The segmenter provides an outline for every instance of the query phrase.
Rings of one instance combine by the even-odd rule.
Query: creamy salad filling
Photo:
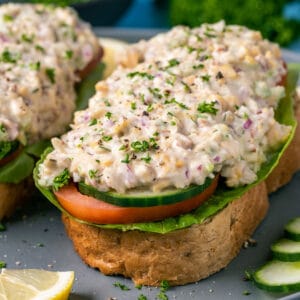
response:
[[[55,8],[51,6],[20,4],[7,4],[0,6],[0,72],[1,76],[0,87],[0,127],[8,134],[0,135],[0,140],[19,140],[24,144],[61,134],[72,119],[72,115],[75,108],[75,96],[74,84],[80,79],[76,72],[85,68],[92,60],[99,50],[99,43],[97,37],[93,34],[89,25],[79,20],[77,14],[70,8]]]
[[[76,113],[71,130],[60,138],[51,139],[54,149],[39,167],[39,183],[43,186],[52,186],[55,178],[67,170],[75,182],[82,181],[102,191],[114,190],[123,194],[127,190],[142,187],[156,193],[170,187],[181,188],[194,184],[202,185],[207,177],[214,177],[218,172],[225,178],[228,185],[232,187],[251,183],[256,180],[258,171],[266,158],[267,153],[285,141],[290,132],[290,127],[278,123],[274,118],[274,110],[285,93],[284,87],[279,84],[287,73],[278,46],[262,39],[260,33],[240,26],[226,26],[223,21],[215,24],[205,24],[198,28],[176,27],[170,31],[159,35],[148,41],[142,41],[132,46],[136,53],[138,64],[133,68],[127,69],[120,66],[107,80],[97,83],[97,92],[90,100],[88,109]]]

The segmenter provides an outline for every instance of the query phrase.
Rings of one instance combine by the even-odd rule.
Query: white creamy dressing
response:
[[[129,189],[144,187],[153,191],[160,191],[168,187],[182,188],[194,184],[202,185],[207,177],[214,177],[216,173],[221,173],[229,186],[237,186],[251,183],[257,179],[256,173],[266,159],[266,153],[287,139],[291,129],[274,121],[274,109],[286,91],[279,83],[286,73],[278,46],[262,39],[260,33],[238,26],[227,26],[222,22],[210,25],[205,24],[198,28],[177,27],[150,40],[133,45],[140,63],[129,69],[119,67],[107,80],[98,83],[97,92],[90,100],[88,109],[76,113],[72,129],[60,138],[51,139],[54,149],[39,168],[41,186],[51,186],[55,177],[67,169],[75,182],[83,181],[102,191],[113,190],[123,193]]]
[[[89,25],[79,20],[77,14],[70,8],[55,8],[50,6],[19,4],[0,5],[0,72],[1,76],[0,87],[0,124],[8,133],[8,140],[18,139],[24,144],[29,143],[63,133],[72,119],[72,115],[75,108],[75,100],[76,96],[74,88],[75,83],[79,81],[76,71],[84,69],[95,56],[99,48],[97,37],[93,34]]]

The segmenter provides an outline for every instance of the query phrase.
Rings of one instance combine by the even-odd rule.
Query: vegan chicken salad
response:
[[[88,109],[76,113],[71,130],[60,138],[54,138],[52,142],[54,149],[39,166],[39,185],[47,187],[53,186],[53,180],[67,171],[74,182],[83,182],[103,192],[113,190],[119,193],[124,193],[129,190],[142,187],[152,192],[160,192],[167,188],[184,188],[193,184],[202,185],[208,177],[212,178],[219,173],[225,178],[228,186],[233,187],[253,183],[257,178],[257,173],[265,159],[267,152],[277,147],[287,139],[291,131],[291,127],[277,123],[274,117],[274,112],[280,100],[285,94],[284,86],[279,84],[286,75],[286,69],[277,46],[263,39],[259,33],[239,26],[227,26],[222,22],[197,28],[177,27],[146,42],[141,42],[132,46],[136,50],[137,60],[141,62],[133,69],[119,68],[108,79],[97,84],[97,93],[91,98]]]

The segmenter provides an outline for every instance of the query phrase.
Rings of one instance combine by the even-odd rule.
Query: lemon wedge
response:
[[[104,49],[104,55],[102,59],[102,61],[106,66],[103,76],[105,78],[107,78],[122,61],[122,59],[125,59],[127,55],[126,50],[128,46],[129,45],[125,42],[121,40],[110,38],[100,38],[100,43]]]
[[[74,271],[60,272],[56,272],[37,269],[24,269],[20,270],[2,269],[0,276],[0,300],[33,300],[31,299],[46,300],[50,299],[61,300],[68,299],[74,280]]]

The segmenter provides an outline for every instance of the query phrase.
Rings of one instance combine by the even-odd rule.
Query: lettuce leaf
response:
[[[131,230],[137,230],[164,234],[176,230],[185,228],[195,224],[199,224],[225,207],[232,201],[241,197],[246,192],[254,186],[266,179],[267,177],[277,165],[281,156],[291,141],[294,135],[297,123],[293,110],[293,99],[292,95],[297,83],[300,70],[300,64],[292,64],[288,66],[289,71],[287,81],[286,97],[281,100],[276,113],[276,119],[281,123],[293,127],[287,142],[274,152],[268,154],[267,160],[262,166],[257,175],[258,179],[252,184],[233,189],[226,187],[225,184],[220,184],[213,196],[198,208],[192,212],[172,218],[168,218],[158,222],[153,222],[129,224],[110,224],[106,225],[92,224],[72,217],[80,222],[103,228],[116,229],[124,231]],[[48,148],[37,165],[34,171],[34,177],[36,185],[45,197],[63,212],[69,215],[59,204],[51,190],[40,186],[38,183],[38,166],[41,161],[43,161],[47,154],[52,151],[52,148]]]
[[[49,140],[43,140],[35,143],[31,145],[26,146],[18,157],[4,166],[0,167],[0,183],[13,183],[17,184],[32,174],[32,173],[36,159],[40,159],[41,155],[51,144]],[[76,105],[76,110],[81,110],[88,106],[88,101],[95,91],[94,87],[97,82],[101,79],[105,66],[103,63],[100,63],[90,74],[77,85],[76,90],[77,94]],[[11,146],[15,144],[12,142],[8,142],[2,146],[0,144],[0,159],[12,151]]]

